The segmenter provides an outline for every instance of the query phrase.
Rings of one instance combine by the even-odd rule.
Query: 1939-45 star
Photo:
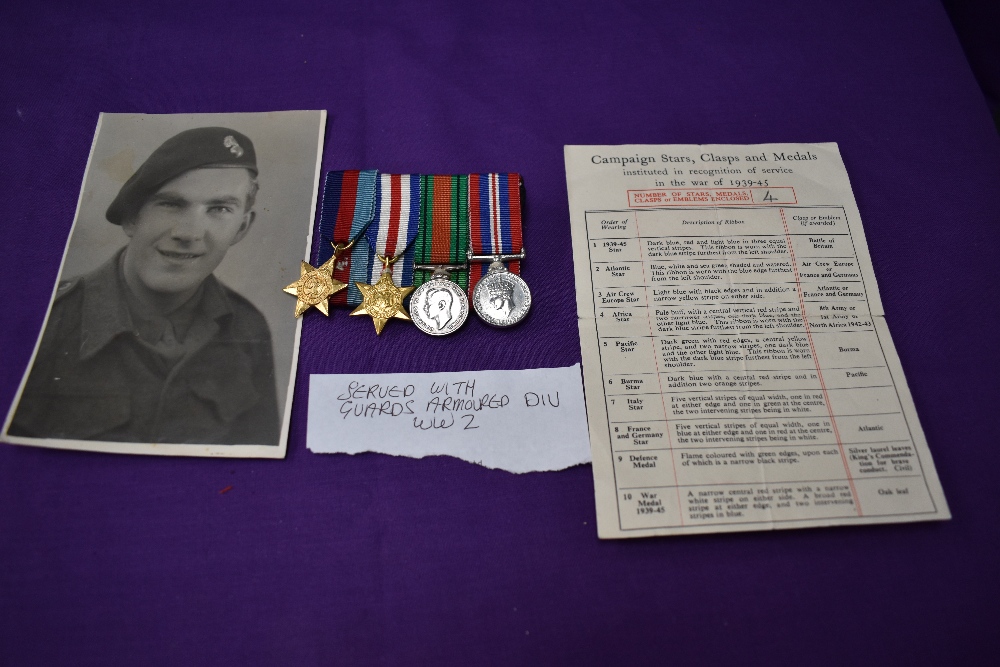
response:
[[[283,291],[297,297],[295,312],[295,318],[299,317],[311,307],[315,307],[325,315],[329,316],[329,297],[347,287],[345,283],[338,281],[331,276],[336,262],[336,254],[320,266],[315,268],[305,261],[301,261],[300,278],[283,289]]]

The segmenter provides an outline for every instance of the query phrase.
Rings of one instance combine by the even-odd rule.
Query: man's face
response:
[[[433,291],[428,297],[425,307],[425,311],[428,316],[435,321],[438,330],[443,329],[452,320],[451,309],[453,298],[452,294],[446,289],[441,289]]]
[[[134,219],[124,222],[121,226],[130,239],[124,262],[125,277],[130,286],[158,293],[178,293],[195,290],[220,264],[229,248],[244,237],[253,222],[254,213],[246,209],[251,183],[250,172],[241,168],[202,168],[189,171],[166,183],[146,201]]]

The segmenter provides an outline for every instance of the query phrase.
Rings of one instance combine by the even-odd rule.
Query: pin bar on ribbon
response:
[[[519,274],[519,260],[523,259],[520,178],[518,173],[490,173],[486,174],[472,174],[468,176],[470,242],[471,250],[469,257],[483,262],[490,261],[495,255],[501,255],[505,262],[508,257],[512,260],[506,269],[513,274]],[[488,272],[488,263],[472,263],[470,267],[468,288],[470,295],[476,284]]]

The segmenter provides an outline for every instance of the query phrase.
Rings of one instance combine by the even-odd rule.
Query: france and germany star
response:
[[[403,305],[403,300],[416,287],[397,287],[392,280],[391,271],[384,271],[378,281],[373,285],[362,283],[355,283],[363,297],[363,302],[350,315],[370,315],[373,319],[377,334],[380,334],[386,323],[390,319],[395,318],[411,320]]]

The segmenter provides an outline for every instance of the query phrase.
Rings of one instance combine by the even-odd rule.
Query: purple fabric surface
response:
[[[461,664],[804,664],[969,664],[997,654],[1000,449],[996,445],[998,350],[996,291],[1000,141],[947,17],[937,2],[533,3],[440,2],[384,4],[286,1],[282,2],[174,3],[4,3],[0,11],[0,178],[4,185],[4,221],[0,233],[0,407],[11,402],[41,324],[72,218],[98,112],[196,112],[326,108],[330,113],[323,169],[376,168],[396,173],[519,171],[527,187],[525,276],[535,293],[536,309],[520,329],[496,333],[475,320],[449,340],[430,340],[412,327],[391,323],[377,341],[367,318],[306,318],[286,461],[174,459],[64,452],[0,445],[0,665]],[[416,461],[379,455],[317,456],[304,448],[308,373],[557,367],[579,361],[562,146],[568,143],[744,143],[836,140],[844,156],[862,214],[889,321],[953,514],[951,522],[610,542],[596,540],[591,468],[518,476],[440,457]]]

